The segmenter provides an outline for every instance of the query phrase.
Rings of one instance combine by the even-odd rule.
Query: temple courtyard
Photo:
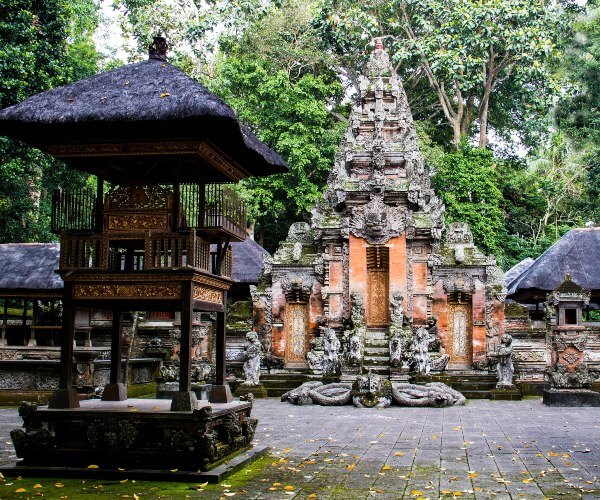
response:
[[[202,497],[207,498],[403,498],[600,498],[600,422],[597,408],[552,408],[544,406],[538,397],[515,402],[471,400],[466,405],[441,409],[392,407],[384,409],[357,409],[352,407],[296,406],[273,399],[257,400],[252,414],[260,419],[254,444],[269,444],[272,453],[216,485],[123,480],[87,480],[60,478],[2,478],[0,498],[31,497],[43,495],[48,498],[76,498],[89,494],[109,497],[138,498]],[[0,463],[14,462],[16,457],[8,433],[21,424],[15,408],[0,409]]]

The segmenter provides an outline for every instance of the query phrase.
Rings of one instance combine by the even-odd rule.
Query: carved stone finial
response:
[[[159,35],[155,36],[152,42],[149,47],[149,59],[152,59],[162,61],[167,61],[168,44],[166,38]]]

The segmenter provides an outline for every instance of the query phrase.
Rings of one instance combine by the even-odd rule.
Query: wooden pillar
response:
[[[172,232],[175,233],[179,230],[179,222],[180,200],[180,184],[181,183],[177,182],[173,184],[173,202],[172,225]]]
[[[122,401],[127,399],[125,386],[121,381],[122,349],[123,344],[122,329],[123,311],[119,309],[113,309],[112,311],[111,350],[110,378],[109,383],[105,386],[102,397],[103,401]]]
[[[34,299],[33,301],[32,320],[31,319],[30,335],[28,343],[28,346],[37,346],[37,342],[35,336],[35,326],[37,322],[38,310],[38,301]]]
[[[53,395],[49,403],[49,408],[75,408],[79,407],[79,400],[76,391],[72,387],[73,371],[74,339],[74,327],[75,313],[72,298],[73,284],[65,281],[63,293],[63,334],[61,340],[61,352],[60,365],[59,388]]]
[[[192,341],[192,326],[193,314],[192,293],[193,281],[182,282],[181,322],[180,347],[179,358],[180,356],[179,375],[179,392],[174,395],[171,405],[171,411],[192,411],[196,408],[197,398],[195,394],[191,389],[191,363]]]
[[[104,179],[98,176],[97,181],[96,205],[95,208],[95,233],[102,233],[103,229],[104,205]]]
[[[0,345],[7,345],[6,330],[7,330],[8,320],[8,313],[9,299],[5,297],[4,302],[4,311],[3,318],[2,331],[2,335],[0,341]]]
[[[182,284],[182,298],[181,321],[180,330],[181,328],[180,343],[180,361],[179,392],[186,392],[191,391],[191,360],[192,338],[193,309],[191,301],[191,290],[192,282]]]
[[[233,399],[229,385],[225,382],[226,376],[226,360],[225,356],[226,346],[226,309],[221,312],[217,312],[216,330],[215,334],[216,348],[216,371],[215,384],[211,390],[209,399],[211,403],[231,403]],[[227,299],[227,293],[223,292],[223,305],[226,307]]]

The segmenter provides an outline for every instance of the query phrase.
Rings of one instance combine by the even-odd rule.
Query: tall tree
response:
[[[525,94],[530,103],[543,103],[545,109],[558,88],[547,65],[557,56],[556,41],[566,20],[556,2],[538,0],[381,0],[377,1],[323,0],[318,22],[325,40],[334,51],[350,60],[361,54],[369,40],[376,36],[384,36],[398,66],[413,68],[419,66],[417,70],[407,69],[404,77],[409,82],[408,91],[412,105],[411,88],[425,78],[436,96],[436,109],[442,113],[437,117],[452,128],[452,142],[458,148],[462,136],[469,134],[477,121],[479,128],[479,145],[484,148],[488,142],[488,130],[490,126],[512,126],[517,130],[519,124],[495,122],[490,113],[491,101],[501,87],[509,85],[513,94]],[[506,97],[502,105],[510,110],[519,99]],[[532,117],[531,113],[519,113],[514,116],[522,121]],[[352,71],[345,71],[346,78],[353,79]],[[537,109],[535,105],[530,107],[531,112]]]
[[[4,108],[37,93],[93,74],[97,69],[98,56],[95,50],[92,37],[98,18],[98,8],[93,0],[76,0],[68,2],[64,0],[6,0],[0,6],[0,107]],[[83,175],[65,170],[64,166],[47,155],[5,138],[0,138],[0,241],[46,241],[52,238],[49,230],[50,198],[47,191],[61,185],[74,185],[81,186],[86,182]]]

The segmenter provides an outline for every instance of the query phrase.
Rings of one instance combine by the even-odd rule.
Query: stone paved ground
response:
[[[600,408],[547,408],[537,399],[515,402],[470,401],[466,406],[446,409],[417,409],[394,407],[386,409],[356,409],[352,407],[299,407],[270,399],[256,401],[254,413],[260,420],[256,441],[273,447],[272,456],[259,470],[240,472],[220,486],[224,490],[203,491],[203,498],[225,498],[221,492],[234,493],[237,498],[281,499],[286,498],[453,498],[600,498]],[[14,409],[0,410],[0,461],[10,461],[14,453],[8,444],[8,432],[19,421]],[[235,484],[235,489],[227,492],[227,482]]]

